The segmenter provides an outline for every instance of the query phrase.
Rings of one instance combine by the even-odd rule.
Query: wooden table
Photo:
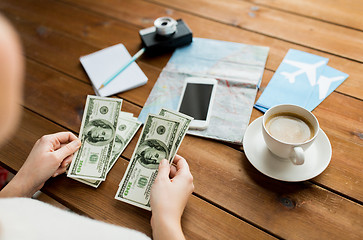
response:
[[[255,169],[246,158],[242,147],[190,136],[186,136],[178,153],[188,160],[194,178],[195,190],[188,203],[183,216],[182,223],[187,239],[363,239],[363,81],[363,2],[339,0],[332,2],[325,0],[274,0],[188,0],[119,1],[67,0],[58,1],[44,0],[0,0],[0,10],[14,24],[21,36],[27,66],[22,121],[16,134],[10,142],[1,149],[0,160],[7,169],[16,172],[21,166],[36,140],[44,134],[67,130],[78,133],[87,94],[94,94],[88,78],[80,64],[79,57],[118,43],[123,43],[132,55],[140,48],[138,30],[151,26],[156,18],[167,15],[175,19],[182,18],[192,29],[195,37],[216,39],[271,47],[263,77],[262,88],[266,86],[290,47],[329,58],[329,65],[350,75],[348,79],[329,96],[313,111],[332,144],[333,154],[330,165],[322,174],[308,181],[296,183],[281,182],[265,176]],[[63,176],[50,180],[42,190],[73,210],[99,220],[136,229],[151,236],[150,213],[114,199],[118,184],[124,173],[139,136],[140,130],[109,174],[107,179],[97,190]],[[147,85],[116,95],[124,100],[123,110],[138,115],[162,69],[170,59],[171,53],[152,58],[142,56],[137,62],[149,79]],[[254,108],[251,121],[262,115]]]

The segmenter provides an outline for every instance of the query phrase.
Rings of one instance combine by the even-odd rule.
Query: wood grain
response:
[[[151,237],[151,229],[149,224],[151,213],[147,211],[113,199],[119,183],[126,169],[128,162],[124,159],[120,158],[108,175],[107,180],[97,189],[88,186],[75,181],[63,175],[59,177],[50,179],[46,184],[42,191],[53,197],[66,206],[79,213],[98,220],[134,229],[145,233]],[[189,200],[182,219],[182,223],[185,234],[188,239],[237,239],[241,236],[245,236],[249,239],[275,239],[266,233],[237,218],[194,196]],[[0,154],[0,162],[6,165],[7,168],[15,173],[22,165],[36,140],[43,135],[60,131],[64,131],[65,129],[28,110],[24,110],[21,123],[18,130],[11,141],[2,147]]]
[[[311,48],[307,48],[290,42],[282,41],[278,39],[255,33],[256,32],[247,31],[221,23],[206,18],[201,18],[191,14],[166,7],[153,4],[142,1],[132,1],[132,5],[127,1],[119,2],[112,0],[102,1],[92,5],[90,0],[80,0],[72,3],[81,7],[87,9],[124,21],[144,27],[152,26],[153,20],[161,16],[166,15],[170,16],[176,19],[181,18],[190,26],[196,37],[209,38],[220,40],[238,42],[242,42],[246,44],[259,45],[270,47],[269,57],[266,64],[266,68],[272,70],[276,70],[289,49],[292,48],[329,58],[329,66],[333,67],[339,70],[347,72],[350,76],[336,91],[345,91],[346,87],[349,88],[349,95],[363,99],[363,90],[362,83],[359,76],[362,68],[362,64],[339,57],[325,52],[317,51]],[[160,67],[165,66],[167,60],[156,58],[148,62],[155,64]],[[68,0],[61,0],[64,2],[72,2]],[[149,9],[143,13],[142,9]],[[134,13],[130,16],[129,11]]]
[[[363,191],[360,185],[360,174],[356,167],[363,163],[360,155],[363,145],[358,133],[362,132],[363,126],[361,118],[363,114],[363,102],[334,92],[330,97],[323,102],[314,112],[318,119],[323,130],[328,134],[329,138],[339,139],[344,145],[338,144],[340,149],[350,149],[353,142],[357,151],[348,151],[343,155],[339,155],[335,158],[335,148],[333,148],[333,158],[332,163],[328,169],[321,174],[327,176],[323,184],[327,186],[361,201],[363,201]],[[73,131],[78,131],[81,121],[85,100],[87,94],[94,94],[90,85],[61,75],[55,71],[51,71],[42,66],[31,61],[28,61],[28,81],[25,82],[25,103],[27,107],[60,124],[69,128]],[[132,112],[137,116],[141,109],[125,101],[124,108],[127,111]],[[51,93],[55,103],[61,111],[54,111],[54,106],[47,104],[49,98]],[[336,169],[332,171],[343,173],[337,177],[329,172],[330,168]],[[262,114],[254,109],[252,119],[256,118]],[[124,154],[127,158],[131,158],[132,152],[127,150]],[[268,78],[264,78],[262,83],[262,87],[266,86]],[[340,105],[348,105],[344,109],[334,107]],[[199,142],[204,140],[197,138],[193,138],[195,142]],[[129,146],[137,145],[135,139]],[[336,121],[329,121],[333,115]],[[267,77],[273,73],[271,72],[264,74]],[[197,147],[199,143],[192,143]],[[349,109],[349,115],[345,112]],[[68,112],[66,116],[62,113]],[[54,91],[54,89],[59,89],[59,91]],[[352,102],[355,104],[348,104]]]
[[[77,133],[80,127],[86,95],[94,93],[89,81],[79,62],[79,57],[117,43],[123,43],[132,55],[141,47],[137,30],[151,26],[155,18],[165,15],[184,19],[192,29],[195,36],[257,45],[270,46],[270,51],[262,83],[262,90],[266,86],[288,50],[293,48],[330,58],[329,65],[351,75],[348,79],[313,111],[333,145],[333,156],[329,167],[319,176],[310,181],[299,183],[280,182],[264,176],[251,165],[245,156],[241,147],[190,136],[186,136],[179,151],[188,161],[195,180],[195,192],[187,206],[182,224],[189,239],[239,239],[243,236],[248,239],[262,239],[274,237],[290,239],[333,239],[337,238],[360,239],[363,234],[362,222],[363,216],[362,161],[363,143],[363,99],[361,31],[350,17],[339,19],[342,13],[348,13],[337,0],[337,6],[322,9],[326,0],[314,1],[315,7],[307,0],[307,10],[297,10],[302,1],[291,2],[288,9],[281,5],[285,0],[276,0],[268,3],[262,0],[258,5],[244,1],[173,1],[110,0],[98,1],[80,0],[76,1],[28,0],[2,0],[0,4],[0,9],[13,23],[19,32],[23,42],[27,64],[24,105],[26,109],[19,132],[12,141],[3,148],[0,154],[0,162],[14,171],[19,169],[35,140],[44,134],[67,129]],[[149,213],[114,200],[113,196],[137,141],[140,130],[112,170],[106,182],[97,190],[63,177],[50,180],[43,190],[70,208],[93,218],[137,229],[150,235]],[[169,60],[171,53],[153,57],[144,56],[137,62],[150,80],[146,85],[118,95],[124,99],[123,110],[138,115],[162,69]],[[262,115],[257,109],[252,111],[251,121]],[[289,29],[290,25],[305,34],[299,35]],[[323,37],[326,32],[332,39]],[[336,11],[337,17],[332,19]]]
[[[319,1],[319,5],[315,0],[296,0],[292,1],[288,0],[250,0],[248,1],[258,5],[271,7],[271,8],[285,11],[299,15],[307,16],[313,18],[333,23],[344,26],[349,28],[353,28],[363,30],[363,8],[360,2],[356,0],[337,0],[333,3],[329,0],[323,0]]]
[[[288,237],[291,232],[279,232],[279,229],[267,224],[265,215],[274,215],[274,222],[282,221],[279,223],[284,225],[284,221],[289,221],[291,225],[299,225],[304,224],[304,230],[308,228],[309,224],[300,219],[295,219],[292,209],[288,212],[274,211],[281,208],[281,201],[287,196],[300,204],[310,197],[315,198],[315,191],[319,191],[323,195],[338,201],[337,199],[354,208],[356,212],[348,212],[344,211],[334,214],[339,214],[343,217],[353,219],[343,227],[357,233],[354,223],[361,214],[359,206],[341,197],[313,185],[305,184],[290,184],[277,182],[261,175],[248,162],[243,153],[232,148],[227,148],[221,143],[194,137],[187,136],[178,152],[189,160],[191,169],[195,179],[196,193],[216,204],[225,208],[243,218],[251,220],[256,224],[279,236]],[[75,116],[78,106],[84,104],[84,97],[75,98],[71,96],[81,96],[92,90],[90,86],[82,82],[76,80],[55,71],[28,60],[28,78],[32,79],[31,84],[25,87],[31,92],[37,92],[45,98],[26,98],[26,106],[31,109],[35,109],[45,117],[62,124],[68,115],[64,116],[63,112],[73,112],[70,116]],[[51,94],[58,95],[57,91],[68,93],[67,98],[70,102],[62,103],[64,100],[61,96],[53,101],[62,111],[58,113],[51,109],[35,107],[44,105]],[[80,117],[76,119],[71,118],[67,124],[76,132],[80,124]],[[130,158],[137,139],[135,138],[122,156]],[[314,201],[308,206],[307,215],[312,214],[313,209],[321,207]],[[137,113],[137,108],[128,107],[129,103],[125,103],[125,110]],[[358,159],[357,152],[351,152],[349,158]],[[250,209],[258,209],[260,211],[246,212],[246,206]],[[321,212],[330,219],[329,211]],[[264,207],[260,207],[267,199],[269,204]],[[346,233],[336,231],[337,236]],[[337,160],[347,160],[346,156]],[[322,216],[317,215],[315,221]],[[205,171],[205,166],[208,166],[208,171]],[[341,224],[336,220],[337,222],[329,224]],[[260,187],[262,182],[265,187]],[[349,213],[350,217],[344,215]],[[66,108],[62,109],[63,104]],[[324,225],[324,222],[318,223]]]
[[[67,46],[71,47],[73,49],[82,49],[81,46],[85,47],[86,45],[81,43],[77,43],[77,44],[74,43],[75,41],[64,36],[62,39],[62,43],[67,42]],[[52,51],[48,51],[47,53],[39,54],[39,56],[52,56],[48,53],[50,52],[54,52],[56,53],[60,52],[64,52],[63,49],[55,49]],[[135,91],[129,94],[135,96],[147,96],[147,95],[149,95],[142,92],[136,93],[140,90],[138,88],[137,90],[133,90]],[[356,135],[350,134],[352,132],[360,132],[356,130],[358,129],[352,129],[354,130],[350,131],[349,130],[349,136],[354,138],[358,138],[358,135]],[[144,99],[138,101],[134,99],[132,99],[132,101],[138,103],[136,104],[141,104],[146,100],[145,97],[144,98]],[[77,69],[79,72],[79,66],[78,61],[69,72],[74,70],[72,69]],[[54,33],[53,35],[50,35],[46,37],[49,38],[55,34],[54,39],[58,39],[58,35]],[[74,60],[70,59],[69,60],[60,62],[63,63],[74,62]],[[45,59],[44,58],[44,62],[49,62],[50,59]],[[158,72],[153,72],[155,73],[151,75],[157,76]],[[67,69],[62,69],[62,71],[67,71]],[[52,59],[56,59],[55,55],[51,60]],[[67,64],[65,65],[69,66],[72,64]],[[352,125],[356,127],[360,125]],[[150,75],[149,72],[150,72],[149,70],[148,75]],[[351,111],[353,112],[357,112],[357,111]],[[155,80],[155,77],[152,79]],[[50,41],[51,43],[54,41]],[[360,109],[358,106],[358,110]],[[358,116],[359,116],[359,112],[358,112]],[[32,48],[30,49],[33,49],[33,45]],[[149,86],[148,91],[150,88]],[[76,57],[77,56],[73,57],[76,58]],[[150,85],[151,84],[147,85],[150,86]],[[123,97],[122,94],[121,97]],[[80,109],[82,108],[77,108]]]
[[[200,16],[218,21],[279,39],[280,39],[334,54],[362,62],[363,60],[362,54],[363,50],[363,32],[310,18],[261,6],[257,7],[255,5],[248,2],[237,0],[226,0],[222,1],[214,0],[191,0],[187,1],[179,0],[174,1],[162,0],[154,0],[153,2],[160,3],[171,8],[190,12]]]
[[[48,51],[40,52],[46,42],[43,42],[43,46],[39,45],[39,51],[37,51],[37,59],[41,59],[44,63],[52,61],[56,64],[63,64],[57,67],[63,72],[80,72],[80,74],[84,74],[82,69],[80,67],[78,61],[77,51],[81,51],[87,46],[91,49],[92,47],[71,38],[65,35],[60,35],[56,32],[52,32],[52,34],[48,35],[46,39],[51,39],[49,46]],[[362,131],[362,125],[361,120],[359,121],[362,111],[361,102],[354,100],[358,104],[357,107],[352,106],[349,112],[355,115],[355,124],[352,124],[348,121],[346,121],[347,118],[345,109],[338,108],[335,106],[345,105],[349,106],[348,101],[351,101],[345,96],[340,96],[336,102],[334,97],[332,103],[328,105],[328,112],[323,113],[320,117],[319,112],[317,115],[320,121],[325,120],[321,125],[324,130],[326,131],[325,124],[333,124],[333,126],[329,129],[337,134],[344,135],[353,141],[361,142],[359,135]],[[121,94],[120,96],[142,105],[146,100],[146,98],[158,74],[158,70],[154,68],[146,68],[150,71],[146,71],[148,76],[154,76],[148,84],[146,91],[142,91],[144,87],[136,89],[131,92],[126,92],[131,97],[127,97]],[[350,189],[356,199],[362,199],[362,192],[359,187],[359,181],[357,181],[359,173],[357,177],[352,177],[348,168],[345,172],[346,179],[352,179],[349,181],[354,187],[350,186],[349,188],[339,188],[346,194],[350,194],[346,192]],[[80,116],[79,112],[83,110],[83,103],[82,100],[73,112],[78,112],[78,115],[72,114],[70,116],[77,116],[78,120],[72,129],[74,132],[78,130],[80,123]],[[64,49],[59,49],[60,42],[53,43],[53,38],[55,42],[57,39],[61,39],[62,43],[66,43],[67,48],[75,49],[72,53],[74,57],[68,58]],[[341,116],[340,122],[344,125],[336,127],[334,126],[336,122],[331,122],[329,114],[333,114],[332,112],[339,111],[334,115]],[[30,103],[35,103],[36,97],[40,94],[38,90],[30,90],[32,88],[27,85],[26,89],[39,94],[31,94],[28,96],[34,96],[26,101]],[[59,121],[66,126],[70,123],[64,122],[66,120],[60,116],[54,119],[54,121]],[[63,54],[68,59],[65,61],[58,61],[57,59],[58,53]],[[263,86],[267,85],[268,80],[272,75],[271,71],[269,74],[265,73],[268,78],[264,77]],[[92,94],[93,90],[88,86],[87,94]],[[52,106],[48,106],[48,111],[53,115]],[[32,45],[29,50],[30,54],[34,53],[30,49],[34,49],[34,45]],[[66,99],[71,99],[66,96],[60,95],[60,100],[66,97]],[[330,97],[322,103],[324,104],[329,103]],[[347,159],[355,159],[354,156],[347,156]],[[47,80],[43,83],[35,83],[38,84],[47,84]],[[78,98],[79,97],[76,93],[74,96]],[[46,91],[52,91],[50,88]],[[50,47],[53,45],[58,47]],[[334,185],[329,187],[334,188]],[[36,72],[42,72],[37,70],[36,70]],[[38,41],[34,41],[36,44]],[[75,77],[79,77],[76,74]],[[84,98],[86,94],[83,94]],[[345,99],[343,101],[339,99]],[[49,54],[54,52],[54,54]],[[40,77],[35,77],[36,79]],[[70,82],[66,84],[71,84]],[[343,129],[338,129],[344,127]]]
[[[29,34],[26,40],[31,40],[27,49],[32,49],[26,53],[33,56],[35,48],[39,52],[45,51],[45,47],[38,43],[37,29],[41,28],[41,32],[48,38],[50,43],[53,38],[65,40],[63,35],[70,35],[77,40],[87,42],[86,46],[78,46],[73,49],[81,49],[76,56],[64,56],[78,63],[79,56],[87,54],[108,46],[122,42],[133,55],[140,47],[138,29],[152,25],[152,20],[163,14],[167,13],[174,18],[183,18],[198,37],[203,37],[229,41],[241,42],[249,44],[270,46],[270,50],[266,68],[275,71],[290,47],[329,58],[329,65],[350,75],[348,79],[336,90],[348,95],[363,99],[363,83],[360,79],[362,64],[329,54],[261,35],[223,24],[176,11],[172,11],[157,5],[153,5],[140,1],[133,1],[131,5],[126,1],[119,3],[103,1],[93,4],[86,0],[73,2],[81,7],[99,12],[98,14],[60,3],[51,2],[44,0],[39,1],[37,6],[30,2],[22,0],[5,0],[0,3],[0,8],[7,14],[12,14],[11,19],[16,23],[22,18],[26,21],[34,23],[28,30],[19,29],[19,31]],[[142,57],[139,62],[147,62],[146,68],[150,63],[161,70],[168,61],[170,53],[152,58]],[[87,77],[81,68],[72,69],[68,66],[61,67],[68,73],[75,75],[79,78],[88,81]],[[51,58],[46,61],[52,65],[56,58]],[[153,11],[142,12],[136,9],[152,9]],[[122,23],[126,21],[132,24],[137,26],[132,26]],[[58,55],[67,53],[59,49]],[[128,14],[129,10],[136,13],[132,15]],[[53,48],[61,48],[57,45],[52,44]],[[86,51],[87,45],[96,46],[95,48],[89,47]],[[73,28],[66,28],[70,24]],[[61,62],[57,64],[66,64],[66,62]],[[51,11],[53,16],[48,16]],[[64,21],[57,21],[63,18]],[[114,6],[111,10],[109,6]]]

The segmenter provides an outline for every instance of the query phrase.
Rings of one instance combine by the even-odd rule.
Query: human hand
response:
[[[154,239],[170,239],[170,236],[174,236],[177,239],[184,239],[180,224],[181,217],[190,195],[194,191],[193,177],[189,169],[189,167],[186,161],[183,157],[176,155],[174,159],[175,166],[170,166],[165,159],[160,162],[158,174],[152,186],[150,203],[152,211],[151,223],[153,230]],[[177,232],[181,233],[181,235],[177,236]],[[168,231],[173,235],[169,235]]]
[[[45,182],[52,176],[54,177],[65,172],[70,162],[71,162],[73,153],[77,151],[81,144],[80,140],[71,132],[61,132],[43,136],[36,142],[27,159],[19,171],[8,185],[9,185],[7,189],[3,189],[9,193],[9,186],[10,188],[10,195],[21,197],[30,197],[37,191],[42,188]]]

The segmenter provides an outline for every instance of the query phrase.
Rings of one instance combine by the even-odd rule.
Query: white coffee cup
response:
[[[297,105],[284,104],[282,105],[278,105],[271,108],[264,114],[263,118],[262,129],[264,140],[268,148],[272,153],[281,158],[288,159],[295,165],[302,165],[305,161],[305,151],[311,146],[319,132],[319,124],[317,118],[309,111]],[[292,132],[297,132],[295,128],[294,122],[288,118],[294,119],[296,117],[297,124],[301,120],[302,120],[301,124],[304,125],[304,123],[308,126],[310,133],[309,137],[301,142],[295,142],[300,140],[288,142],[286,139],[290,139],[293,137],[288,135]],[[280,137],[279,133],[275,134],[280,130],[278,124],[281,124],[282,133],[288,136],[284,139]],[[292,131],[282,131],[289,126],[291,121],[294,128]],[[276,121],[274,128],[272,129],[271,120]],[[304,134],[308,134],[305,126],[301,126],[306,130]],[[283,120],[277,122],[277,117]],[[273,136],[271,130],[275,131]],[[296,128],[301,128],[300,126],[296,126]],[[267,122],[269,126],[265,126]],[[284,120],[284,116],[286,116]],[[304,131],[297,131],[300,132]]]

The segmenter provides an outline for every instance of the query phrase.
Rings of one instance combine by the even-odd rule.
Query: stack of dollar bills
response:
[[[150,205],[150,197],[151,187],[157,175],[159,163],[163,159],[167,159],[171,164],[178,149],[189,127],[189,125],[193,118],[175,111],[168,110],[163,108],[158,115],[150,114],[148,115],[143,129],[126,171],[120,183],[115,199],[120,200],[144,209],[151,210]]]
[[[121,112],[122,99],[98,97],[88,95],[83,116],[79,137],[82,143],[80,149],[74,154],[67,176],[71,178],[96,188],[105,180],[108,173],[136,133],[141,125],[137,118],[133,117],[133,113]]]

